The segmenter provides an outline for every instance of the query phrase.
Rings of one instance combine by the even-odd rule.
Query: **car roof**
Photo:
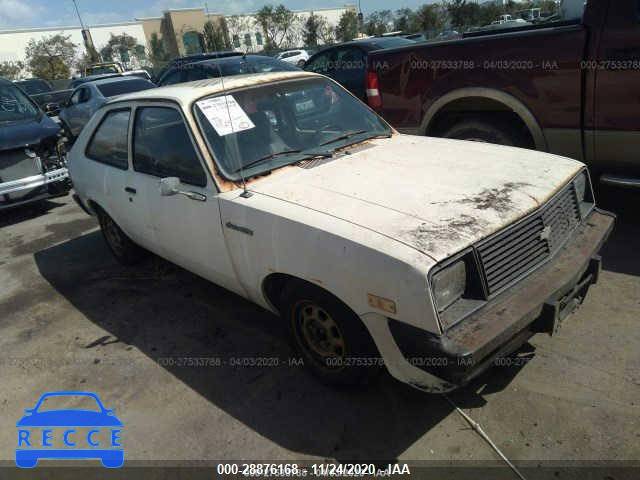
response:
[[[188,106],[194,101],[203,97],[223,92],[223,86],[225,91],[244,87],[261,85],[286,80],[319,77],[323,77],[317,74],[300,70],[301,71],[288,71],[238,75],[212,78],[182,83],[140,91],[120,96],[108,103],[117,103],[125,101],[144,100],[169,100],[174,101],[184,106]]]
[[[113,83],[127,82],[136,81],[144,81],[147,80],[139,77],[131,76],[119,76],[113,77],[100,79],[91,82],[92,85],[98,86]]]
[[[390,47],[381,46],[380,43],[387,43],[394,40],[390,39],[401,39],[406,40],[411,43],[406,43],[406,45],[410,45],[414,41],[400,36],[390,36],[388,37],[373,37],[353,40],[329,46],[320,50],[314,54],[314,56],[331,50],[347,46],[359,46],[363,47],[367,50],[375,50],[387,48],[396,48],[404,45],[397,45]]]
[[[0,85],[14,85],[14,83],[6,79],[2,78],[0,78]]]
[[[267,59],[273,61],[278,61],[275,58],[263,55],[243,55],[241,56],[235,56],[223,57],[208,59],[190,63],[189,65],[213,64],[220,63],[229,63],[241,61],[245,61],[245,59]],[[176,66],[175,68],[181,68]]]

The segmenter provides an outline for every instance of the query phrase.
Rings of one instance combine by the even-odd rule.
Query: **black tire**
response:
[[[297,66],[302,69],[305,65],[306,61],[301,59],[297,62]]]
[[[474,141],[518,147],[527,147],[527,140],[523,134],[517,127],[502,119],[489,120],[491,119],[472,118],[457,122],[447,128],[440,136],[447,138]]]
[[[122,265],[133,265],[140,262],[144,257],[146,252],[129,238],[121,229],[117,224],[107,213],[102,210],[98,210],[97,214],[103,237],[114,256]]]
[[[336,386],[361,385],[370,381],[382,370],[382,365],[380,355],[367,329],[353,311],[331,294],[315,286],[301,282],[290,282],[285,288],[282,296],[283,314],[287,321],[294,349],[303,358],[305,366],[324,383]]]

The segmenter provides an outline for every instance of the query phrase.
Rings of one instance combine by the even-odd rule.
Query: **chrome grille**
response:
[[[495,293],[547,259],[560,248],[580,221],[579,207],[573,184],[569,184],[546,205],[523,220],[490,238],[478,246],[477,249],[489,295]]]

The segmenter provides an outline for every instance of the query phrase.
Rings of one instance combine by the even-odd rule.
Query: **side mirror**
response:
[[[207,198],[206,196],[200,193],[191,191],[186,191],[180,190],[180,179],[176,177],[165,177],[167,178],[162,178],[159,182],[161,196],[171,196],[179,194],[183,195],[192,200],[203,202],[205,202]]]
[[[180,180],[176,177],[167,177],[161,179],[159,183],[160,187],[160,191],[162,196],[171,196],[175,195],[179,193]]]
[[[48,115],[54,115],[58,113],[60,109],[60,105],[58,103],[52,102],[53,103],[48,103],[44,105],[44,112]]]

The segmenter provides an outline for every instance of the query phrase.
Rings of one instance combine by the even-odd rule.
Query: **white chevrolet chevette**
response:
[[[384,365],[393,377],[425,391],[445,392],[465,383],[527,341],[536,332],[553,333],[564,318],[576,308],[598,276],[600,263],[597,253],[612,228],[615,217],[595,208],[588,172],[580,162],[544,153],[480,143],[401,135],[357,99],[329,78],[305,72],[284,72],[210,79],[125,95],[105,105],[93,116],[70,152],[69,167],[79,205],[98,217],[106,241],[118,260],[133,264],[146,249],[281,315],[289,325],[294,345],[312,372],[329,384],[363,383]]]

